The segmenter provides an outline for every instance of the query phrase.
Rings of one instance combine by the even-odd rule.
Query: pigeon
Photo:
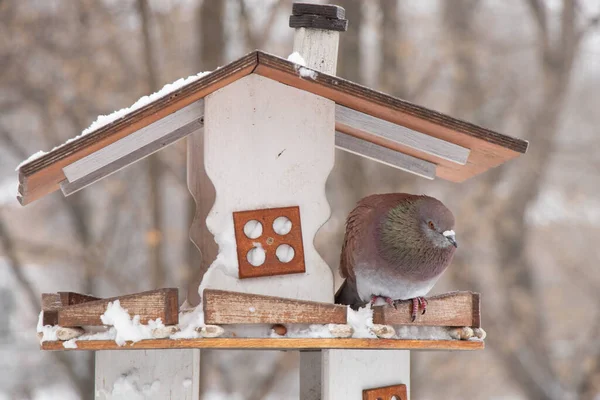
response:
[[[369,195],[359,201],[355,209],[350,212],[346,222],[346,230],[340,258],[340,272],[345,281],[336,294],[336,303],[349,305],[355,309],[363,306],[370,302],[372,306],[378,298],[382,298],[390,305],[396,307],[397,302],[403,300],[412,300],[411,314],[413,323],[420,308],[424,315],[428,307],[424,296],[428,293],[451,262],[457,246],[454,228],[455,219],[452,213],[442,202],[429,196],[398,193]]]

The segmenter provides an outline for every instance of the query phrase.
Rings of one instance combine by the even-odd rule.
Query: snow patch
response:
[[[377,336],[371,332],[370,328],[373,327],[373,311],[369,303],[367,306],[360,309],[356,311],[349,307],[347,311],[347,323],[354,329],[353,338],[376,338]]]
[[[395,338],[400,339],[434,340],[453,340],[449,333],[448,329],[446,327],[424,326],[406,326],[394,326],[396,333]]]
[[[120,376],[114,383],[111,392],[107,392],[105,389],[100,392],[104,395],[106,400],[142,400],[147,399],[152,396],[158,394],[160,387],[160,381],[155,379],[152,383],[144,384],[140,384],[140,377],[137,369],[133,369],[128,372]]]
[[[83,130],[81,134],[70,139],[58,146],[54,147],[51,151],[57,150],[63,146],[95,131],[117,120],[122,118],[154,101],[166,96],[178,89],[195,81],[210,73],[210,71],[205,72],[201,72],[195,75],[190,76],[186,78],[181,78],[171,83],[164,85],[163,88],[156,92],[140,98],[132,105],[113,112],[106,115],[101,115],[87,128]],[[21,162],[16,168],[16,172],[24,165],[41,157],[47,153],[43,151],[39,151],[33,154],[27,159]]]
[[[318,325],[314,324],[310,325],[301,325],[303,324],[295,325],[296,324],[287,326],[287,330],[286,337],[297,338],[334,338],[329,329],[329,325]],[[270,336],[276,338],[281,336],[272,331]]]
[[[199,338],[200,334],[195,329],[205,326],[204,319],[202,303],[200,303],[193,311],[189,312],[179,312],[179,325],[180,331],[175,333],[169,337],[172,339],[190,339]]]
[[[25,160],[20,163],[15,169],[15,171],[18,171],[23,165],[28,163],[41,157],[47,153],[41,150],[31,155]]]
[[[318,73],[315,71],[305,67],[300,67],[298,71],[300,76],[303,78],[309,78],[313,80],[314,80],[318,77]]]
[[[77,348],[76,339],[71,339],[67,341],[65,341],[62,343],[64,348],[70,349],[74,349]]]
[[[120,301],[109,302],[107,309],[101,316],[101,320],[104,325],[111,325],[115,328],[116,332],[115,342],[120,346],[124,345],[126,341],[138,342],[138,341],[152,338],[152,329],[164,327],[160,318],[155,321],[151,319],[147,325],[140,324],[140,315],[135,315],[132,319],[127,311],[120,306]]]
[[[306,66],[306,63],[302,56],[297,52],[293,52],[288,56],[287,60],[292,62],[301,66]]]
[[[312,69],[306,68],[306,63],[302,56],[298,52],[294,52],[287,57],[287,60],[297,64],[295,67],[299,74],[303,78],[309,78],[314,80],[318,77],[318,73]]]
[[[57,331],[60,326],[52,326],[48,325],[44,326],[42,320],[43,322],[43,310],[39,315],[38,319],[37,328],[37,334],[42,333],[42,338],[40,339],[40,343],[46,341],[58,341],[57,335]]]

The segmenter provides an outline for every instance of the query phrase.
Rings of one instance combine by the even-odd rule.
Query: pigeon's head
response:
[[[451,246],[458,247],[454,230],[455,221],[452,212],[442,203],[438,200],[424,195],[417,204],[417,210],[420,226],[426,237],[433,242],[434,246],[441,248],[446,248]]]

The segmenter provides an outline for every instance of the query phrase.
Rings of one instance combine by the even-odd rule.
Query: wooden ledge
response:
[[[73,349],[64,348],[62,341],[46,341],[41,344],[41,349],[53,351],[62,350],[115,350],[148,349],[172,349],[195,348],[229,349],[268,350],[299,350],[332,349],[407,350],[481,350],[485,347],[483,341],[467,340],[421,340],[387,339],[322,339],[312,338],[308,339],[302,338],[203,338],[199,339],[183,339],[179,340],[165,339],[142,340],[136,343],[128,343],[123,346],[118,346],[113,340],[77,341],[77,348]]]

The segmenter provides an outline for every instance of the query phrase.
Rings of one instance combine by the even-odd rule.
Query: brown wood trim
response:
[[[433,124],[495,144],[520,153],[526,153],[528,142],[521,139],[501,134],[474,124],[454,118],[444,114],[377,91],[344,79],[319,72],[317,76],[313,81],[314,85],[322,86],[344,95],[367,101],[429,122]],[[258,51],[258,67],[256,72],[263,75],[264,70],[263,66],[273,70],[278,70],[297,78],[296,81],[309,81],[299,77],[295,68],[296,64],[282,58],[266,53]],[[338,96],[334,99],[326,95],[326,97],[351,108],[355,108],[342,101],[337,101],[337,99],[343,100],[343,97]],[[314,93],[314,89],[301,87]]]
[[[388,305],[373,307],[373,323],[385,325],[404,325],[427,326],[470,327],[480,327],[474,324],[480,314],[479,303],[479,294],[466,291],[456,291],[442,294],[428,298],[427,312],[423,315],[419,314],[414,322],[411,319],[412,300],[409,300],[398,303],[396,309]]]
[[[166,288],[149,291],[116,297],[76,303],[68,306],[64,306],[58,310],[58,325],[65,327],[74,327],[87,325],[94,326],[104,325],[101,319],[101,317],[105,312],[109,303],[119,300],[122,307],[127,310],[130,316],[139,315],[141,323],[147,324],[149,320],[161,319],[165,325],[174,325],[178,324],[178,289],[174,288]]]
[[[212,325],[235,324],[347,324],[347,306],[325,303],[253,294],[210,289],[205,289],[203,293],[203,307],[205,323]]]
[[[202,338],[198,339],[183,339],[179,340],[163,339],[143,340],[135,343],[127,342],[125,346],[119,346],[112,340],[90,341],[76,341],[77,349],[65,349],[61,341],[50,341],[42,342],[41,350],[115,350],[197,348],[226,349],[277,350],[283,349],[290,350],[335,349],[378,349],[383,350],[398,349],[421,350],[482,350],[485,346],[483,341],[467,340],[412,340],[390,339],[319,339],[311,338],[307,339],[299,338]]]
[[[500,134],[478,126],[370,89],[338,77],[317,72],[315,80],[299,77],[294,63],[266,53],[255,51],[154,102],[122,118],[22,166],[19,170],[19,193],[18,198],[22,205],[28,204],[58,189],[61,182],[65,180],[62,168],[160,119],[253,72],[291,86],[322,96],[342,105],[470,149],[471,153],[466,166],[460,166],[436,158],[433,162],[437,164],[437,176],[451,181],[460,182],[526,152],[528,145],[527,141]],[[397,151],[407,151],[368,135],[363,139]],[[360,133],[339,126],[340,131],[359,137]],[[417,158],[430,159],[418,153]]]
[[[253,52],[241,58],[212,72],[196,81],[177,90],[168,95],[141,108],[101,128],[96,131],[71,142],[45,155],[22,166],[19,170],[19,201],[25,205],[58,189],[60,182],[64,180],[63,167],[96,151],[166,116],[251,73],[255,69],[257,62],[257,53]]]

